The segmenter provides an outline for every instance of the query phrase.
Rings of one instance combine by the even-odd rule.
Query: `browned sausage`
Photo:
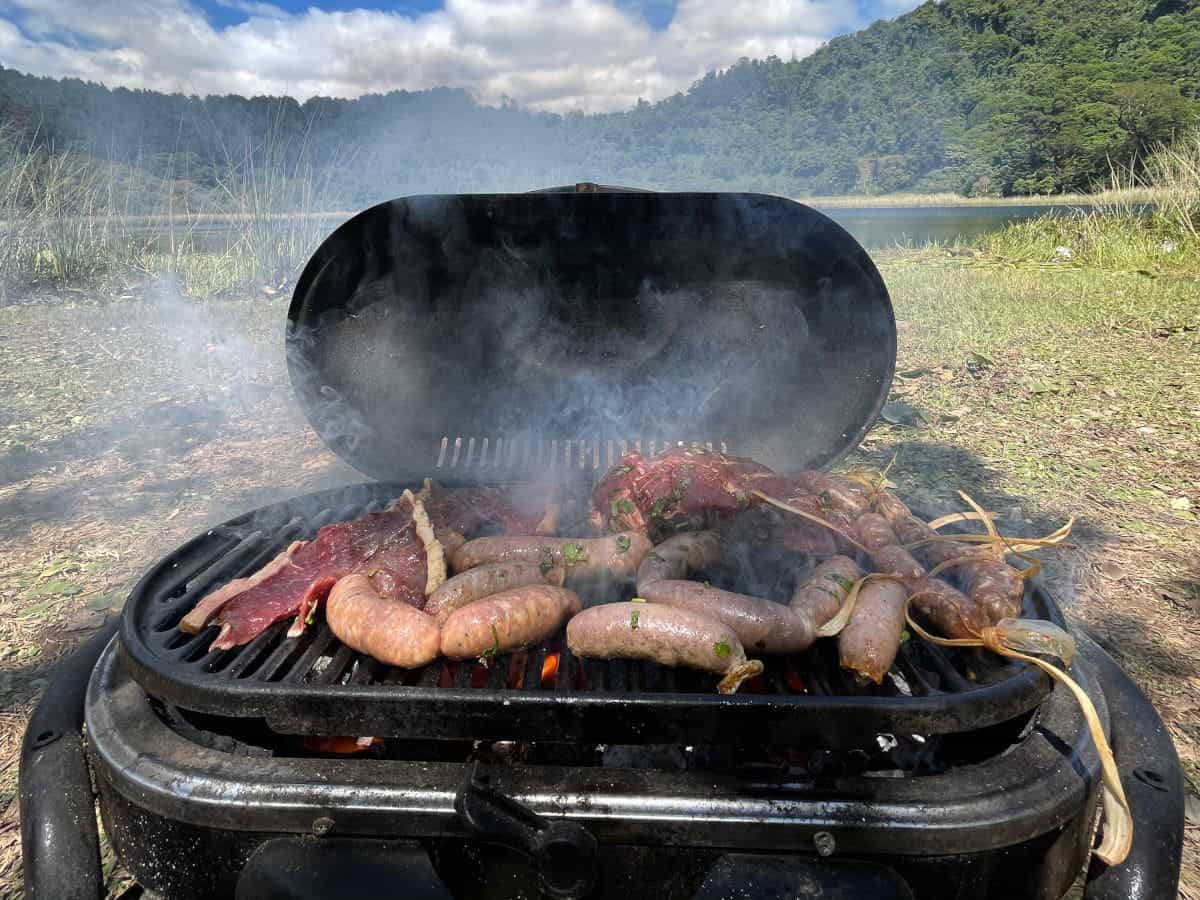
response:
[[[912,514],[908,507],[892,495],[884,491],[878,498],[878,506],[896,532],[900,540],[907,544],[923,543],[915,552],[933,567],[951,560],[967,560],[955,565],[955,572],[965,591],[977,607],[981,608],[993,624],[1003,618],[1020,616],[1024,594],[1024,581],[1018,571],[1001,559],[997,559],[992,548],[939,539],[943,536]]]
[[[453,554],[452,562],[455,572],[462,572],[486,563],[504,562],[527,562],[541,566],[547,570],[557,567],[564,568],[568,581],[607,576],[632,579],[641,563],[653,546],[646,536],[632,531],[593,539],[567,539],[542,536],[498,536],[481,538],[467,542]]]
[[[552,636],[569,617],[580,610],[582,605],[578,595],[564,588],[542,584],[534,584],[503,591],[456,610],[442,624],[441,653],[451,659],[479,658],[528,646]]]
[[[904,548],[894,544],[878,548],[871,553],[871,561],[878,572],[896,576],[906,583],[910,588],[915,590],[916,584],[926,578],[927,574],[926,569]]]
[[[357,651],[365,653],[385,664],[407,668],[423,666],[437,658],[439,650],[439,627],[432,617],[405,602],[382,597],[373,589],[368,576],[353,573],[338,580],[330,592],[326,604],[326,618],[332,632],[346,645]]]
[[[863,571],[855,561],[845,556],[838,555],[832,557],[815,567],[807,580],[797,586],[789,604],[793,608],[805,610],[812,619],[814,626],[819,628],[835,616],[844,602],[854,582],[864,577]]]
[[[642,593],[644,587],[656,581],[672,579],[681,579],[697,571],[702,571],[714,564],[720,559],[721,553],[720,539],[716,532],[710,531],[680,533],[655,546],[647,555],[639,566],[637,572],[638,593]]]
[[[533,563],[511,562],[500,562],[479,566],[456,575],[446,581],[428,597],[423,610],[441,624],[456,610],[485,597],[513,588],[536,584],[563,585],[563,568],[552,568],[544,572],[540,566]]]
[[[945,637],[956,638],[976,637],[989,622],[987,616],[971,598],[940,578],[930,578],[923,567],[902,546],[883,547],[872,554],[872,561],[879,572],[897,576],[912,594],[912,603]]]
[[[747,660],[743,646],[732,629],[716,620],[685,609],[650,603],[624,602],[592,607],[572,618],[567,627],[567,643],[573,654],[580,657],[606,659],[619,658],[651,660],[667,667],[683,666],[724,675],[717,689],[723,693],[735,692],[742,680],[760,673],[763,667],[758,660]]]
[[[1024,594],[1024,580],[1019,572],[1004,561],[993,558],[981,558],[961,565],[959,570],[965,589],[975,604],[984,610],[990,620],[994,624],[1005,618],[1015,618],[1021,616]]]
[[[908,592],[905,586],[895,581],[879,579],[867,582],[861,589],[849,621],[839,635],[840,665],[879,684],[891,666],[897,653],[905,621],[904,613]]]
[[[640,595],[652,604],[661,604],[688,610],[723,623],[734,631],[743,646],[753,652],[776,654],[798,652],[808,648],[815,639],[815,625],[806,610],[792,608],[770,600],[713,588],[698,582],[682,580],[664,580],[647,585]]]
[[[864,513],[855,520],[854,527],[854,533],[859,542],[869,551],[873,552],[887,546],[897,545],[901,542],[887,519],[876,513]]]

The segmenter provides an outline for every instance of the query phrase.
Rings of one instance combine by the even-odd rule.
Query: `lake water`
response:
[[[989,231],[998,229],[1010,223],[1046,215],[1065,215],[1090,208],[1085,206],[998,205],[969,207],[905,207],[827,208],[820,211],[840,224],[867,248],[878,248],[906,244],[921,244],[932,241],[951,243],[957,240],[970,241]]]
[[[817,208],[849,231],[859,242],[871,250],[914,243],[918,245],[933,241],[948,243],[959,241],[968,242],[989,231],[998,229],[1009,223],[1046,215],[1067,215],[1090,207],[1067,205],[997,205],[981,206]],[[236,239],[237,229],[218,221],[191,225],[187,230],[195,245],[206,250],[223,251]],[[323,234],[332,231],[352,214],[322,216],[316,231]],[[167,238],[162,225],[145,225],[136,229],[167,247]]]

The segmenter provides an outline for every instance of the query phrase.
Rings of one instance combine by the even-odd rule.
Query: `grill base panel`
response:
[[[1086,861],[1099,764],[1072,701],[1056,690],[1039,712],[1036,727],[1011,751],[981,763],[925,777],[755,780],[697,771],[563,768],[519,765],[487,767],[493,786],[544,816],[567,816],[591,830],[601,844],[602,896],[658,897],[705,873],[721,855],[735,851],[813,856],[815,834],[828,830],[838,845],[835,859],[874,861],[899,873],[919,897],[1059,897]],[[284,836],[312,835],[317,818],[331,819],[331,838],[420,841],[457,897],[488,897],[481,884],[502,885],[505,897],[536,897],[536,873],[518,858],[467,840],[452,806],[464,772],[462,764],[414,761],[253,757],[200,746],[169,729],[109,648],[94,671],[87,704],[90,761],[98,783],[105,830],[139,883],[172,898],[230,896],[241,868],[263,842]],[[1082,684],[1095,691],[1088,668],[1076,672]],[[639,885],[612,873],[637,872]]]

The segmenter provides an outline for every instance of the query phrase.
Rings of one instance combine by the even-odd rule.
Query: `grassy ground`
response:
[[[906,495],[933,505],[948,504],[959,487],[999,511],[1016,507],[1039,528],[1077,515],[1076,549],[1048,561],[1048,577],[1074,620],[1111,651],[1151,696],[1172,732],[1193,792],[1200,791],[1200,563],[1196,556],[1200,479],[1200,266],[1087,266],[1061,259],[1044,236],[976,250],[897,252],[880,259],[899,319],[900,357],[893,399],[918,411],[915,428],[881,424],[866,439],[858,457],[878,466],[897,455],[894,477]],[[292,403],[280,351],[285,304],[281,298],[183,303],[163,289],[97,302],[77,293],[62,301],[0,306],[0,339],[9,364],[0,368],[0,890],[0,898],[19,893],[16,754],[24,720],[61,654],[118,608],[133,581],[155,558],[206,526],[263,503],[356,477],[321,446]],[[1200,900],[1200,826],[1188,827],[1183,898]]]

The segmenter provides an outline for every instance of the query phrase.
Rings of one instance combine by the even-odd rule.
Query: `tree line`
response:
[[[588,180],[667,190],[757,190],[790,195],[953,191],[971,195],[1035,194],[1091,189],[1115,167],[1136,166],[1152,147],[1169,141],[1200,117],[1200,0],[943,0],[830,42],[803,60],[746,60],[703,77],[684,93],[618,113],[552,115],[519,108],[480,106],[465,92],[447,89],[367,95],[354,100],[224,96],[196,97],[37,77],[0,67],[0,116],[6,139],[86,154],[122,170],[142,188],[153,181],[214,193],[255,165],[280,165],[296,180],[319,180],[345,206],[360,206],[402,194],[453,191],[521,190]]]

